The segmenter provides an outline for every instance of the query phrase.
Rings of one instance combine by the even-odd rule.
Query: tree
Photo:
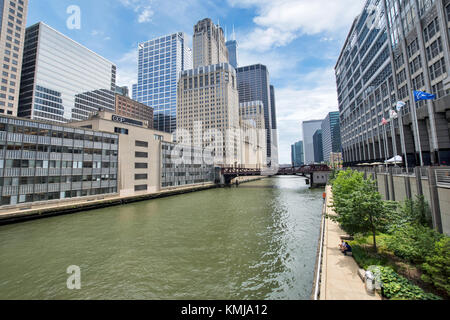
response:
[[[340,180],[343,176],[339,175],[333,186],[334,205],[337,216],[331,218],[340,224],[343,230],[350,234],[363,233],[371,233],[373,237],[374,250],[377,251],[376,236],[377,231],[383,228],[387,222],[386,218],[388,208],[383,201],[380,194],[376,190],[376,183],[371,179],[365,180],[362,174],[354,173],[346,173],[350,176],[344,181]],[[334,193],[337,188],[337,194]]]

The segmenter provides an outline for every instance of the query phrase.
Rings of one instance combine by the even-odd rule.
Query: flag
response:
[[[382,125],[384,126],[388,124],[388,121],[384,118],[383,117],[381,124]]]
[[[418,91],[414,91],[414,96],[416,103],[417,101],[426,100],[431,100],[436,99],[436,95],[431,94],[426,92]]]
[[[397,111],[396,113],[395,110],[391,110],[390,113],[390,119],[397,119],[398,117]]]
[[[398,112],[400,112],[402,108],[406,106],[406,103],[402,101],[398,101],[397,104],[396,108]]]

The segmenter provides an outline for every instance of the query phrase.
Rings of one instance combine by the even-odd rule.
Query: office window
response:
[[[129,132],[128,129],[121,128],[117,127],[115,127],[114,130],[115,133],[123,134],[128,135]]]
[[[135,187],[135,191],[146,191],[148,190],[148,186],[146,185],[136,185]]]
[[[135,146],[139,147],[143,147],[148,148],[148,142],[140,141],[136,140],[135,142]]]
[[[148,158],[148,153],[144,152],[135,152],[135,157],[138,158]]]
[[[135,180],[147,180],[148,178],[148,174],[135,174]]]
[[[148,167],[148,163],[135,163],[135,169],[147,169]]]

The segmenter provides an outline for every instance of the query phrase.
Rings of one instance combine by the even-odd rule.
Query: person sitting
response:
[[[352,248],[347,242],[343,241],[339,246],[342,253],[344,253],[344,255],[347,255],[347,253],[352,253]]]

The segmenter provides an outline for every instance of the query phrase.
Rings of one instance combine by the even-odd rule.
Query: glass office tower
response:
[[[272,106],[271,104],[270,85],[269,73],[266,66],[259,64],[255,65],[236,68],[239,94],[239,103],[255,101],[262,101],[264,104],[264,108],[265,124],[267,132],[267,158],[268,164],[271,164],[272,158],[273,139],[272,134],[272,114],[271,110]]]
[[[84,120],[100,109],[115,110],[115,96],[116,66],[107,60],[43,23],[40,22],[26,29],[24,54],[18,116],[27,118],[45,120],[63,123],[75,120]]]
[[[0,95],[0,114],[4,114],[17,116],[19,100],[20,80],[21,73],[25,31],[27,14],[28,0],[7,0],[9,1],[0,0],[0,62],[0,72],[1,76]]]
[[[322,130],[320,129],[318,130],[317,130],[313,136],[314,157],[314,161],[315,163],[319,163],[323,162],[324,158],[323,157],[323,149],[322,134]]]
[[[236,40],[230,40],[226,42],[226,46],[228,50],[229,56],[229,62],[236,70],[238,67],[238,57],[237,53],[238,45]]]
[[[342,151],[340,132],[340,127],[339,118],[340,112],[330,112],[322,123],[323,157],[325,162],[329,162],[331,153],[341,153]]]
[[[172,133],[176,130],[177,86],[181,71],[192,69],[192,50],[187,47],[187,39],[185,34],[180,32],[155,39],[139,44],[138,82],[136,86],[133,86],[133,99],[154,108],[154,128],[157,130]]]
[[[304,152],[303,141],[299,141],[291,146],[291,152],[292,166],[297,167],[304,165]]]
[[[322,121],[324,120],[313,120],[309,121],[304,121],[302,125],[303,131],[304,158],[304,161],[306,165],[313,164],[315,161],[314,146],[314,142],[313,137],[317,130],[321,129]]]

